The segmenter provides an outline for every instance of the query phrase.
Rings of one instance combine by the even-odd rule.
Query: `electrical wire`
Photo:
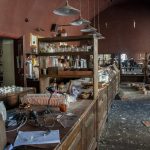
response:
[[[25,125],[27,121],[27,117],[25,116],[24,116],[19,126],[14,129],[5,131],[8,132],[6,133],[12,132],[17,130],[17,133],[19,129]]]

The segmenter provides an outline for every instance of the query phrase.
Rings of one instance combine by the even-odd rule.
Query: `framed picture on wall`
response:
[[[37,53],[37,49],[38,37],[36,35],[30,34],[30,47],[33,53]]]
[[[32,34],[30,34],[30,46],[34,46],[32,45],[37,46],[37,36]]]

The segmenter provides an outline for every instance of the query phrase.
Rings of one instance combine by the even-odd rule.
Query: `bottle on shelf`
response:
[[[54,79],[53,86],[54,90],[55,90],[59,89],[57,87],[57,82],[55,77]]]

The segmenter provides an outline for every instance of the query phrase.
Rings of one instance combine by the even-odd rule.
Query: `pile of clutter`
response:
[[[150,94],[150,84],[140,83],[130,83],[130,87],[131,86],[142,92],[145,96],[146,95]]]

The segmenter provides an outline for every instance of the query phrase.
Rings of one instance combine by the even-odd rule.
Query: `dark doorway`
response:
[[[24,64],[23,49],[23,37],[18,38],[20,39],[15,39],[14,42],[14,59],[15,75],[15,85],[18,86],[24,86]]]

